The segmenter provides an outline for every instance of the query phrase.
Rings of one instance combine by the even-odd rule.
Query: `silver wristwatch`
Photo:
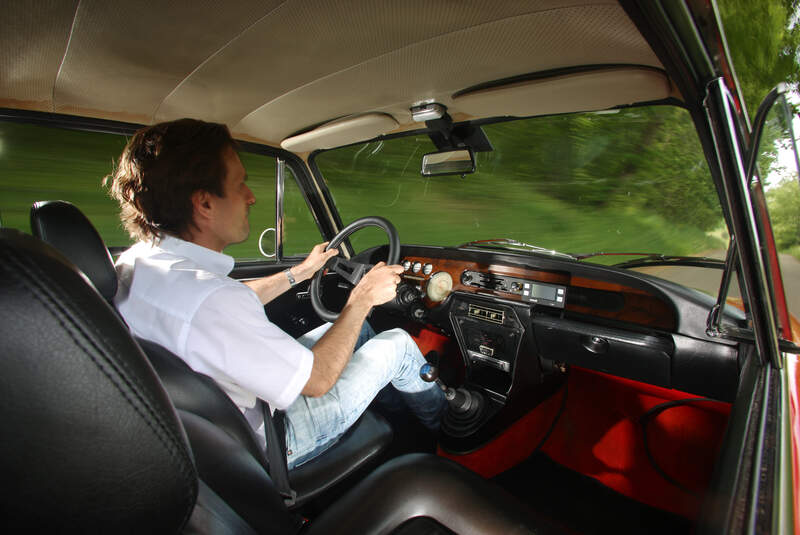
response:
[[[290,270],[290,268],[288,268],[284,270],[284,271],[290,284],[290,287],[293,287],[299,283],[295,280],[295,279]]]

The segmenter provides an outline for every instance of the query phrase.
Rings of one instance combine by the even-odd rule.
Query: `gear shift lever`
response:
[[[485,400],[479,392],[470,391],[464,388],[454,389],[445,385],[439,378],[438,362],[439,358],[437,352],[431,351],[425,358],[430,361],[420,367],[420,378],[426,382],[435,382],[444,392],[448,404],[448,408],[442,421],[442,430],[444,434],[457,437],[467,436],[475,432],[480,426],[483,419]]]
[[[454,389],[445,385],[439,378],[439,372],[437,367],[430,363],[425,363],[420,369],[420,378],[426,382],[434,382],[445,392],[445,399],[449,402],[450,409],[458,413],[463,413],[468,412],[472,409],[476,399],[470,392],[464,389]]]
[[[435,382],[443,391],[447,392],[448,388],[439,378],[439,372],[437,367],[430,363],[425,363],[420,369],[420,377],[423,381],[428,382]]]

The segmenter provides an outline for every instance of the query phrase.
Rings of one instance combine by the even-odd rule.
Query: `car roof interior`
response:
[[[154,4],[76,0],[48,4],[46,16],[22,2],[6,6],[0,33],[5,73],[13,74],[0,82],[0,107],[55,113],[144,124],[191,116],[227,124],[238,139],[282,147],[297,153],[344,145],[391,133],[420,128],[408,109],[426,101],[443,104],[454,121],[503,116],[526,116],[603,109],[679,96],[650,46],[617,1],[577,0],[516,1],[499,3],[480,1],[459,2],[456,10],[450,2],[403,1],[348,2],[324,0]]]

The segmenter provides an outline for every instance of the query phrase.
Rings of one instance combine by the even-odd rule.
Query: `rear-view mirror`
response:
[[[426,176],[452,175],[455,174],[462,175],[475,172],[475,161],[472,149],[459,149],[457,150],[443,151],[425,154],[422,160],[421,175]]]

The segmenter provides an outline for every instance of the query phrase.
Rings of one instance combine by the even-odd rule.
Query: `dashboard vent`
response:
[[[499,324],[503,324],[505,319],[505,315],[504,311],[470,304],[468,311],[468,316],[471,317],[486,321]]]

